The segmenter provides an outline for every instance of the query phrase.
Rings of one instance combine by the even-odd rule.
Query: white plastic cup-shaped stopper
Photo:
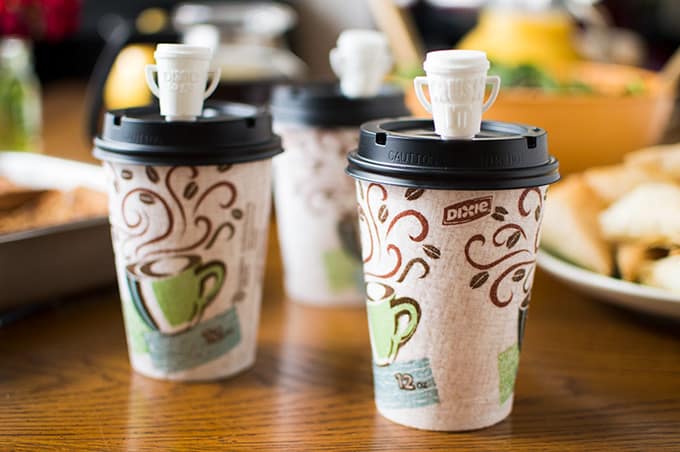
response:
[[[332,69],[340,80],[341,91],[346,97],[355,98],[375,96],[378,92],[385,76],[392,66],[392,60],[387,40],[382,33],[372,30],[353,29],[343,31],[338,38],[336,47],[332,49],[329,56]]]
[[[177,44],[158,44],[154,56],[156,61],[156,65],[146,65],[146,81],[153,94],[159,98],[161,115],[168,121],[194,121],[202,112],[204,100],[212,94],[219,83],[220,70],[210,70],[211,52],[207,47],[192,46]],[[206,88],[209,76],[211,78],[210,85]],[[157,72],[157,82],[153,76]]]
[[[421,104],[432,114],[436,133],[444,139],[472,139],[481,129],[482,114],[494,103],[500,88],[500,77],[486,75],[490,65],[485,52],[470,50],[446,50],[428,52],[424,66],[426,76],[416,77],[414,81],[416,95]],[[484,102],[486,87],[489,83],[492,87],[489,98]],[[430,100],[427,99],[423,90],[424,85],[428,87]]]

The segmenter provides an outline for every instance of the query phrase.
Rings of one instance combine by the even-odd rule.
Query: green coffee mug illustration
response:
[[[414,334],[420,321],[421,313],[419,305],[415,300],[406,297],[396,298],[394,289],[386,284],[371,282],[366,283],[368,323],[374,360],[377,366],[386,366],[392,363],[396,358],[399,350]],[[406,316],[406,321],[400,321]]]
[[[202,264],[200,256],[194,255],[182,255],[156,258],[127,266],[126,273],[127,283],[133,303],[143,320],[150,328],[169,335],[187,330],[199,322],[205,307],[214,300],[222,287],[226,272],[225,264],[219,260]]]

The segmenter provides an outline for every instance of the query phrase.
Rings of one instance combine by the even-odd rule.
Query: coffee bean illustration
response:
[[[380,206],[378,213],[378,219],[381,223],[385,222],[388,216],[388,210],[387,206],[384,204]]]
[[[198,191],[198,187],[196,183],[192,181],[191,180],[186,186],[183,193],[184,198],[189,200],[193,198],[197,192]]]
[[[487,281],[489,277],[489,273],[485,271],[479,273],[474,276],[473,277],[470,282],[470,287],[474,289],[481,287]]]
[[[420,189],[410,188],[406,190],[405,197],[408,200],[413,200],[417,199],[423,195],[425,191],[424,189]]]
[[[506,245],[508,249],[509,249],[515,246],[518,242],[522,234],[518,231],[516,231],[512,234],[511,234],[507,240]]]
[[[123,169],[121,172],[121,177],[126,180],[128,180],[132,179],[133,175],[131,171],[127,169]]]
[[[423,249],[426,255],[431,258],[434,259],[439,259],[441,255],[441,251],[436,247],[432,245],[423,245]]]
[[[155,203],[153,196],[148,193],[140,193],[139,198],[139,199],[142,203],[150,205]]]
[[[155,184],[159,181],[159,176],[157,172],[153,167],[149,166],[148,165],[145,169],[145,170],[147,177],[151,182]]]
[[[521,269],[516,270],[513,275],[511,279],[516,282],[518,282],[522,280],[525,276],[526,275],[526,271],[525,270],[520,268]]]

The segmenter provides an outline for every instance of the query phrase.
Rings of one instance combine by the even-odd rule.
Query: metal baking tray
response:
[[[53,302],[74,294],[115,284],[114,260],[107,216],[6,234],[0,234],[0,313],[32,304]],[[69,190],[79,186],[106,192],[105,177],[101,167],[37,154],[14,152],[0,152],[0,176],[5,177],[19,185],[41,189],[52,189]]]

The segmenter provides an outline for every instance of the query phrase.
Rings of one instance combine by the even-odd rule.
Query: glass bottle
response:
[[[39,82],[34,72],[29,42],[20,38],[4,37],[0,39],[0,150],[25,151],[40,151],[41,145],[41,103]]]

